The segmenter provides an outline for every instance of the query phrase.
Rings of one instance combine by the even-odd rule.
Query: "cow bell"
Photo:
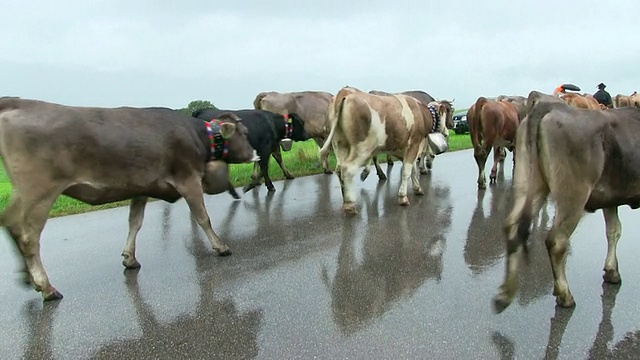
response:
[[[434,154],[437,155],[446,152],[448,149],[448,144],[447,140],[445,136],[439,132],[433,132],[428,134],[428,139],[429,145],[433,151]]]
[[[290,151],[292,147],[292,140],[287,138],[288,139],[282,139],[280,142],[281,149],[284,151]]]

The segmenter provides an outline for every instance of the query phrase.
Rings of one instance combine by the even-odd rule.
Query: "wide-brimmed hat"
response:
[[[601,83],[597,85],[597,88],[601,88],[603,89],[607,86],[603,83]]]

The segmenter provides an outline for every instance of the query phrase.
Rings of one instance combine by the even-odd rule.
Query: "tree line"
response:
[[[217,107],[213,105],[210,101],[206,100],[193,100],[186,106],[188,107],[177,109],[177,110],[186,114],[190,116],[194,111],[205,108],[211,108],[218,109]]]

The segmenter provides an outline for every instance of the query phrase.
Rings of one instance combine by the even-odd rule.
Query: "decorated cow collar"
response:
[[[429,105],[427,106],[434,120],[431,130],[431,132],[436,132],[439,126],[440,118],[439,113],[438,115],[437,108],[433,105]]]
[[[292,137],[293,129],[292,118],[287,114],[283,114],[283,115],[285,122],[285,138],[289,139]]]
[[[226,159],[228,155],[228,140],[223,137],[220,131],[221,126],[223,122],[217,119],[213,119],[207,123],[205,120],[205,125],[207,133],[208,138],[210,142],[210,160]]]

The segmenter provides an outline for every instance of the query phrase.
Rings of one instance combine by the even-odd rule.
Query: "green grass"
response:
[[[285,165],[294,176],[298,177],[322,173],[322,168],[313,166],[318,162],[318,148],[314,141],[310,140],[305,142],[294,143],[290,152],[282,152]],[[50,211],[49,216],[56,217],[128,205],[129,201],[118,202],[97,206],[91,206],[63,195],[59,197]],[[249,183],[254,164],[231,164],[230,178],[233,185],[239,187]],[[12,187],[4,169],[0,164],[0,211],[4,210],[10,198]],[[468,134],[458,135],[450,131],[449,142],[449,151],[453,151],[471,148],[470,138]],[[269,175],[273,181],[284,179],[283,172],[271,156],[269,168]],[[332,169],[336,165],[335,157],[332,153],[329,158],[329,164]]]

